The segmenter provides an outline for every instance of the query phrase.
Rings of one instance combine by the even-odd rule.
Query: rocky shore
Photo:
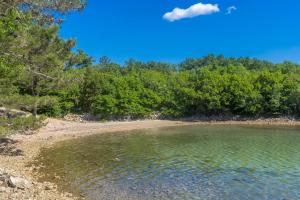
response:
[[[125,122],[108,122],[104,123],[90,122],[76,122],[54,119],[47,119],[47,125],[36,134],[30,135],[16,135],[0,140],[0,148],[2,153],[0,153],[0,199],[21,200],[60,200],[83,199],[85,197],[76,197],[69,193],[63,193],[58,190],[55,184],[46,182],[42,183],[37,181],[37,167],[30,164],[39,153],[42,148],[47,148],[52,146],[57,142],[86,136],[94,134],[98,134],[112,132],[127,131],[141,129],[157,128],[164,127],[190,125],[208,125],[221,124],[244,125],[270,125],[293,126],[300,126],[300,121],[298,121],[287,119],[270,119],[235,121],[198,121],[196,120],[184,121],[152,120]]]
[[[4,169],[0,169],[0,199],[14,200],[15,199],[22,200],[26,200],[41,199],[39,200],[48,199],[60,199],[64,200],[79,199],[71,194],[67,193],[62,193],[58,192],[57,187],[55,184],[47,182],[42,183],[31,180],[32,179],[25,178],[16,171],[12,170]]]

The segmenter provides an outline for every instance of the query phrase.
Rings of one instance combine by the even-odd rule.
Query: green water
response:
[[[126,133],[118,133],[93,136],[77,140],[61,143],[52,149],[43,151],[38,161],[46,166],[41,171],[47,180],[59,182],[65,188],[82,193],[89,199],[105,200],[124,199],[198,199],[211,200],[224,199],[228,200],[241,199],[253,199],[257,200],[264,199],[277,200],[300,199],[300,128],[284,127],[218,126],[187,126],[181,127],[145,130]],[[62,179],[53,179],[59,175]]]

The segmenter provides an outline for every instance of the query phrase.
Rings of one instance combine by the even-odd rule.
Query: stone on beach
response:
[[[23,189],[27,189],[32,187],[32,183],[31,183],[25,179],[19,177],[15,177],[11,176],[10,178],[9,176],[8,182],[9,186],[13,188]]]

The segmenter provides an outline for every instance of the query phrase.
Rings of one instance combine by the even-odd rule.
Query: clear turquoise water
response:
[[[272,200],[295,199],[300,199],[300,128],[283,127],[247,126],[217,126],[190,126],[147,130],[128,133],[118,133],[93,136],[77,140],[61,143],[52,149],[43,151],[38,161],[46,166],[40,171],[45,175],[44,179],[58,182],[68,189],[82,193],[89,199],[102,199],[106,200],[121,199],[199,199],[211,200],[224,199],[228,200],[243,199],[268,199]],[[63,177],[58,180],[53,180],[55,176]]]

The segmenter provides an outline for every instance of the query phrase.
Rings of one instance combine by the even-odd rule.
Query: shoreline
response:
[[[47,119],[47,125],[39,130],[37,134],[31,135],[13,135],[8,138],[18,142],[15,145],[16,148],[22,150],[23,154],[22,156],[8,156],[0,155],[0,171],[2,170],[14,176],[23,178],[32,183],[32,187],[27,189],[19,190],[15,188],[6,188],[0,187],[0,199],[37,199],[50,200],[54,199],[71,200],[79,198],[69,193],[62,193],[57,190],[57,186],[52,183],[41,183],[37,182],[37,169],[33,166],[28,165],[39,155],[41,149],[53,147],[57,142],[79,138],[91,135],[118,132],[156,128],[157,128],[192,125],[261,125],[284,126],[300,126],[300,121],[285,119],[262,119],[256,120],[234,121],[181,121],[159,120],[147,120],[123,122],[106,122],[102,123],[96,122],[87,122],[83,123],[67,121],[56,119]]]

